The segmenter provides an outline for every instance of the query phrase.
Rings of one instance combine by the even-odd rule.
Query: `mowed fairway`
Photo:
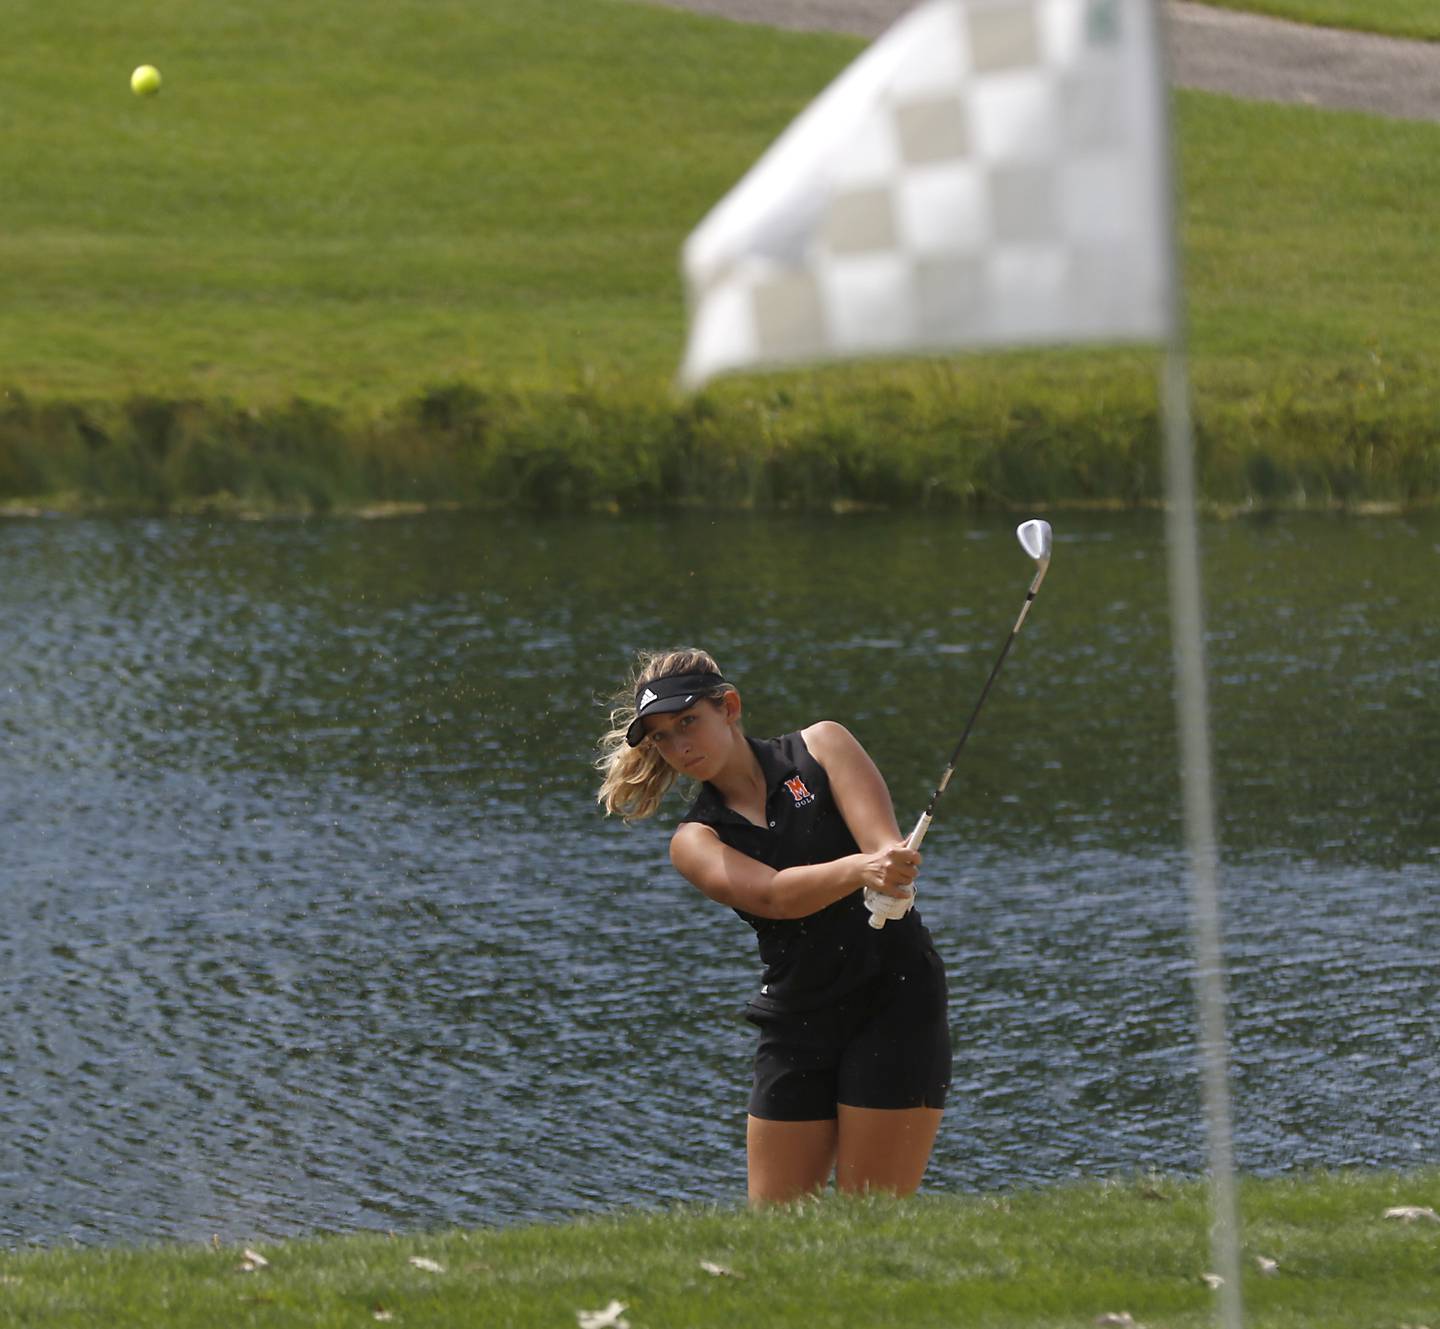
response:
[[[355,0],[343,7],[259,0],[243,5],[154,0],[120,9],[99,0],[24,1],[0,50],[0,287],[0,384],[39,399],[111,401],[145,392],[266,404],[299,395],[347,408],[384,409],[431,384],[457,382],[543,387],[620,379],[663,394],[682,350],[685,308],[676,266],[683,237],[800,109],[862,48],[858,39],[751,28],[619,0]],[[1200,404],[1299,397],[1325,405],[1380,393],[1393,403],[1437,400],[1435,292],[1440,276],[1440,127],[1182,93],[1178,110],[1194,374]],[[165,89],[149,101],[129,93],[130,69],[146,61],[161,68]],[[987,369],[1032,391],[1041,355]]]
[[[1440,40],[1440,8],[1431,0],[1204,0],[1218,7],[1253,12],[1305,23],[1351,29],[1405,38]]]
[[[657,372],[674,357],[684,317],[676,266],[678,240],[758,148],[859,46],[845,39],[773,35],[606,0],[529,0],[523,5],[445,0],[360,0],[344,6],[278,3],[200,5],[164,0],[120,8],[95,0],[46,5],[26,2],[0,55],[6,94],[0,106],[0,257],[7,314],[0,326],[0,381],[43,394],[105,396],[141,389],[270,398],[300,393],[329,400],[390,399],[432,379],[563,376],[593,365]],[[160,96],[142,101],[128,91],[131,68],[154,62],[166,79]]]

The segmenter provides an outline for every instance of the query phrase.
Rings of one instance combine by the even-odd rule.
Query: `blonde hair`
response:
[[[600,739],[600,755],[594,764],[603,777],[596,799],[609,815],[621,814],[627,823],[648,817],[657,810],[665,794],[681,777],[648,742],[632,748],[625,737],[636,712],[634,698],[641,686],[655,679],[685,673],[722,673],[712,656],[700,649],[680,649],[663,652],[641,652],[636,659],[629,682],[611,701],[610,728]],[[700,694],[713,700],[737,689],[725,682]]]

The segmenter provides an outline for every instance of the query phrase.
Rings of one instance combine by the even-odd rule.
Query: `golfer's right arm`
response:
[[[806,917],[863,887],[901,898],[907,897],[920,863],[920,854],[897,842],[870,853],[858,853],[827,862],[776,870],[724,844],[710,827],[695,822],[683,823],[671,839],[670,859],[679,872],[706,896],[722,904],[762,918],[789,919]]]

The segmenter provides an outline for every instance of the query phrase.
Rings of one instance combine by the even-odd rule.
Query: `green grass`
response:
[[[317,1329],[375,1323],[378,1311],[402,1326],[574,1326],[576,1312],[623,1302],[632,1327],[820,1329],[870,1324],[1058,1329],[1124,1313],[1153,1329],[1211,1325],[1214,1295],[1202,1281],[1210,1266],[1203,1186],[1151,1178],[1120,1184],[1090,1184],[993,1196],[929,1198],[910,1202],[828,1200],[764,1214],[708,1210],[619,1215],[562,1225],[399,1236],[363,1235],[250,1245],[269,1263],[245,1273],[242,1246],[31,1252],[0,1256],[0,1315],[7,1325],[64,1327],[301,1326]],[[1440,1223],[1384,1219],[1387,1207],[1436,1205],[1440,1173],[1403,1175],[1346,1172],[1243,1184],[1246,1323],[1257,1329],[1391,1329],[1434,1322],[1440,1303]],[[415,1267],[412,1256],[436,1262],[441,1272]],[[1276,1261],[1274,1274],[1262,1276],[1257,1258]]]
[[[670,392],[685,333],[677,254],[685,235],[807,101],[862,48],[855,38],[765,31],[618,0],[355,0],[347,6],[150,1],[120,10],[99,0],[26,1],[0,47],[0,283],[0,500],[43,499],[45,505],[319,509],[385,500],[628,506],[669,500],[765,503],[818,460],[811,501],[1147,501],[1155,497],[1153,353],[1126,350],[989,355],[729,380],[690,404]],[[1186,93],[1177,98],[1193,384],[1213,500],[1421,501],[1440,492],[1440,332],[1430,310],[1440,274],[1440,127]],[[485,401],[464,420],[470,443],[433,424],[435,399]],[[128,71],[143,60],[163,70],[165,90],[148,102],[129,94]]]
[[[207,5],[161,0],[119,11],[99,0],[75,0],[60,7],[29,3],[0,53],[6,97],[0,105],[0,265],[8,298],[0,358],[10,379],[34,394],[82,398],[142,390],[281,400],[295,393],[329,401],[391,404],[425,382],[459,377],[546,382],[589,366],[667,375],[678,352],[684,314],[676,268],[679,240],[771,135],[859,48],[854,40],[765,33],[610,0],[528,0],[524,6],[456,0],[359,0],[343,7],[269,2]],[[129,68],[143,58],[161,67],[165,90],[149,102],[128,93]]]
[[[1398,37],[1440,40],[1440,13],[1432,0],[1202,0],[1216,7],[1259,13],[1304,23],[1378,33]]]
[[[1386,394],[1387,380],[1436,386],[1427,367],[1440,345],[1427,294],[1440,279],[1440,222],[1424,202],[1440,184],[1440,125],[1387,121],[1361,116],[1189,94],[1179,98],[1178,126],[1185,197],[1183,239],[1197,380],[1207,395],[1258,396],[1267,382],[1283,381],[1320,402],[1344,392]]]
[[[386,408],[435,381],[547,384],[596,373],[663,385],[674,370],[683,339],[683,304],[676,267],[682,237],[799,109],[861,46],[835,36],[773,33],[612,0],[542,0],[522,7],[443,0],[357,0],[353,6],[198,6],[159,0],[123,15],[95,0],[28,6],[0,55],[6,98],[0,105],[0,253],[8,315],[0,326],[0,364],[8,381],[33,396],[88,400],[145,391],[273,403],[297,396]],[[1440,186],[1440,128],[1185,95],[1179,122],[1197,372],[1252,394],[1257,379],[1318,362],[1324,371],[1364,372],[1371,351],[1424,360],[1435,345],[1427,298],[1440,277],[1440,219],[1428,204]],[[127,72],[142,57],[163,67],[166,89],[151,102],[130,96]]]

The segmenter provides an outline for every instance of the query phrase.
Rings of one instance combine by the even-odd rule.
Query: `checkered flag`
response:
[[[928,0],[896,23],[811,104],[688,238],[683,258],[693,318],[681,380],[691,388],[726,370],[971,346],[1168,339],[1174,320],[1166,118],[1152,10],[1153,0]]]

